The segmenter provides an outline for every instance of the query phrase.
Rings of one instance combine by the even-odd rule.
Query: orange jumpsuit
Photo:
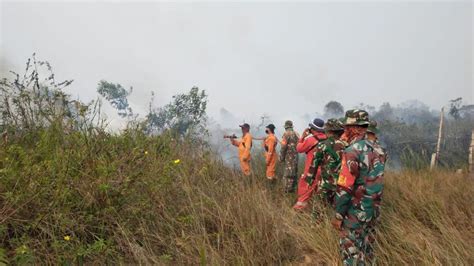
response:
[[[251,153],[252,141],[252,137],[250,133],[246,133],[242,138],[243,139],[239,140],[232,139],[232,143],[233,145],[238,147],[239,156],[240,164],[243,174],[247,176],[250,175],[251,171],[250,167]]]
[[[265,154],[266,164],[266,175],[268,179],[274,179],[275,177],[275,172],[276,164],[278,156],[276,152],[277,140],[274,134],[270,134],[265,138],[264,143]]]

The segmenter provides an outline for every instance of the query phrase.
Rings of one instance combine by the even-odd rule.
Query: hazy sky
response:
[[[276,117],[288,118],[306,113],[320,112],[327,101],[335,99],[350,107],[362,102],[378,106],[385,101],[397,103],[412,99],[418,99],[436,108],[459,96],[473,104],[473,5],[471,1],[459,2],[416,2],[260,3],[55,3],[1,2],[0,50],[3,68],[22,69],[27,57],[36,52],[39,58],[51,62],[58,78],[76,80],[69,91],[83,99],[96,97],[96,84],[102,79],[135,87],[131,101],[136,110],[146,110],[150,91],[155,91],[158,104],[167,103],[173,94],[186,91],[195,85],[209,92],[209,113],[216,117],[223,106],[241,119],[254,120],[264,112]]]

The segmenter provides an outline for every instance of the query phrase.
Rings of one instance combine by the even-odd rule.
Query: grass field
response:
[[[79,133],[65,134],[53,128],[2,143],[0,151],[0,263],[35,264],[117,264],[208,264],[212,265],[235,264],[338,264],[339,259],[336,233],[329,224],[329,214],[316,221],[309,214],[295,213],[291,208],[293,197],[282,193],[281,188],[267,189],[263,174],[256,174],[249,179],[228,168],[204,145],[188,141],[177,141],[170,137],[147,137],[136,132],[126,132],[120,135],[99,134],[92,137]],[[474,265],[473,180],[445,171],[387,172],[385,193],[376,249],[377,265]]]

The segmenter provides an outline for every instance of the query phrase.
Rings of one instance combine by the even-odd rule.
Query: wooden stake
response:
[[[430,165],[430,170],[433,170],[435,166],[436,160],[436,153],[432,153]]]
[[[441,110],[440,119],[440,123],[439,128],[438,137],[435,155],[434,154],[434,159],[432,156],[432,159],[430,167],[432,169],[438,165],[439,160],[440,150],[442,135],[443,126],[444,118],[444,107],[442,107]]]

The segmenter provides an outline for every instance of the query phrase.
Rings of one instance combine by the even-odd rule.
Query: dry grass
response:
[[[31,140],[19,140],[3,147],[0,151],[0,249],[0,263],[3,252],[6,260],[21,264],[35,263],[42,264],[73,263],[209,264],[213,265],[234,264],[337,264],[339,260],[336,234],[329,224],[330,211],[319,221],[314,221],[309,214],[296,213],[290,209],[293,198],[282,193],[282,189],[268,189],[261,174],[248,179],[229,169],[205,149],[195,149],[188,143],[179,143],[167,137],[148,138],[140,135],[104,136],[89,139],[79,135],[58,136],[55,132],[44,132]],[[420,265],[474,265],[473,195],[474,187],[472,180],[443,171],[432,173],[403,171],[399,173],[387,173],[385,196],[376,252],[377,263],[383,265],[415,264]],[[66,235],[71,237],[70,241],[63,240]],[[181,163],[175,164],[174,159],[180,159]]]

